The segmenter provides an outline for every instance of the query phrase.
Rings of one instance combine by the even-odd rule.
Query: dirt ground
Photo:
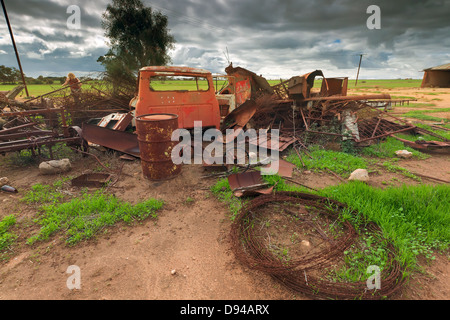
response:
[[[184,166],[180,175],[172,180],[160,182],[150,182],[143,177],[139,161],[126,161],[104,155],[100,160],[111,163],[111,168],[117,168],[125,162],[119,181],[109,190],[119,198],[134,203],[153,197],[165,200],[165,206],[158,214],[158,220],[146,220],[138,225],[130,226],[120,224],[94,239],[72,247],[67,247],[59,237],[30,247],[23,242],[29,235],[29,228],[19,234],[19,242],[9,260],[0,263],[0,300],[50,299],[110,300],[115,299],[174,300],[307,300],[303,296],[290,291],[266,275],[243,266],[234,258],[229,239],[231,223],[226,205],[218,201],[208,189],[215,183],[216,178],[202,178],[204,167],[196,165]],[[450,298],[449,266],[448,253],[438,256],[432,264],[423,263],[425,273],[414,275],[395,299],[418,300],[446,300]],[[0,176],[7,176],[13,186],[19,190],[18,194],[0,193],[0,217],[14,213],[21,219],[30,219],[36,212],[19,201],[33,183],[49,183],[61,177],[40,175],[36,164],[25,168],[2,164],[0,168]],[[415,172],[450,181],[450,158],[444,154],[433,154],[431,158],[424,160],[403,160],[398,164]],[[450,100],[450,89],[396,89],[391,90],[407,96],[417,95],[421,101],[436,98],[443,99],[433,101],[437,108],[448,107]],[[295,172],[294,180],[313,188],[319,188],[343,182],[329,173],[315,173]],[[418,183],[399,174],[387,172],[381,168],[378,172],[372,173],[370,184],[376,187],[386,187],[386,180],[397,186],[403,183]],[[92,156],[74,162],[70,175],[74,176],[92,170],[100,165]],[[81,271],[81,290],[69,290],[65,284],[70,275],[65,271],[72,265],[79,266]],[[423,92],[446,92],[438,95],[427,95]],[[422,183],[437,183],[425,179]]]

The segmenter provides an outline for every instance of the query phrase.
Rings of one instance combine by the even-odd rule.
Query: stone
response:
[[[348,180],[352,180],[361,181],[367,182],[369,179],[368,171],[365,169],[355,169],[357,170],[353,171],[348,179]]]
[[[413,154],[411,154],[413,153],[406,150],[399,150],[394,153],[398,156],[398,157],[408,159],[406,158],[411,158]]]
[[[71,164],[69,159],[62,159],[60,160],[54,160],[43,162],[39,165],[39,169],[41,173],[42,174],[46,175],[57,174],[67,172],[71,170]]]
[[[8,185],[9,183],[9,179],[7,177],[3,177],[1,178],[0,179],[0,187],[5,186],[3,185]]]
[[[310,247],[311,245],[309,241],[307,240],[303,240],[301,241],[301,245],[302,245],[306,247]]]

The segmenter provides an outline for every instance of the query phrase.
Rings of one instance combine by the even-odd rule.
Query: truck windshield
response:
[[[186,76],[163,76],[159,75],[157,76],[150,77],[150,91],[188,91],[190,92],[195,91],[209,91],[209,83],[206,77]]]

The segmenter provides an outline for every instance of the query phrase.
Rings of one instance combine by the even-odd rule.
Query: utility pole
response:
[[[21,74],[22,80],[23,83],[25,87],[25,91],[28,98],[29,95],[26,83],[19,56],[17,48],[15,42],[11,26],[9,20],[8,16],[4,2],[4,0],[1,0],[1,2],[6,21],[9,31],[13,45]]]
[[[366,55],[364,54],[360,54],[360,57],[358,69],[356,79],[355,86],[357,85],[359,74],[361,64],[362,58],[363,55]]]

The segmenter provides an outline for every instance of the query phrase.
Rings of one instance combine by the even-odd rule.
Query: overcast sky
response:
[[[168,16],[170,31],[176,40],[175,49],[171,52],[172,64],[203,68],[215,73],[223,73],[230,60],[234,65],[246,68],[269,79],[288,78],[321,69],[326,77],[343,76],[355,79],[360,55],[364,53],[359,79],[422,78],[424,68],[430,67],[450,62],[450,0],[335,0],[277,0],[143,0],[144,4],[152,7]],[[72,71],[81,75],[102,71],[102,66],[96,62],[98,57],[106,53],[108,49],[101,24],[101,16],[110,0],[4,0],[6,5],[25,74],[29,76],[60,76]],[[0,65],[18,67],[3,13],[0,12]],[[381,11],[381,29],[368,29],[367,21],[373,14],[365,12],[370,5],[377,5]],[[71,15],[66,9],[71,5],[76,5],[81,9],[80,29],[69,29],[66,22]]]

